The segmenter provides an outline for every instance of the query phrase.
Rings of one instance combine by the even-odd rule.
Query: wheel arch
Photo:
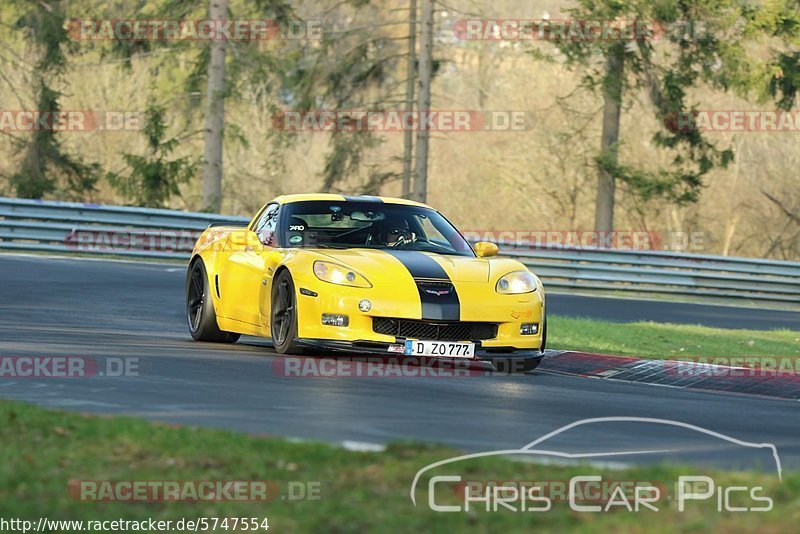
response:
[[[277,278],[282,272],[287,271],[294,281],[294,277],[289,267],[285,264],[280,264],[275,271],[275,275],[274,273],[273,279]]]

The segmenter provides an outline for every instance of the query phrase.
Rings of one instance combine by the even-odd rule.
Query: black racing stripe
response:
[[[420,296],[422,308],[422,319],[431,320],[460,321],[460,301],[455,287],[444,269],[434,260],[426,254],[417,251],[385,250],[400,261],[406,268],[415,280]],[[431,284],[426,287],[425,281],[420,282],[420,279],[435,280],[450,283],[453,289],[446,294],[437,294],[435,284]]]
[[[346,201],[359,202],[366,202],[383,203],[383,200],[376,196],[365,195],[363,196],[354,196],[342,195]]]

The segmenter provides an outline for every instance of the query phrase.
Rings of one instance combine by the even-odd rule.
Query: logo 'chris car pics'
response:
[[[567,506],[571,512],[593,514],[620,511],[648,513],[671,509],[682,513],[700,508],[720,513],[769,512],[774,508],[774,502],[763,485],[727,485],[704,473],[702,466],[688,469],[670,479],[664,479],[665,472],[650,480],[610,477],[607,473],[619,472],[621,461],[646,454],[662,460],[681,453],[681,445],[671,449],[563,452],[551,444],[570,432],[578,434],[593,426],[629,424],[644,430],[650,427],[665,427],[677,434],[688,431],[699,436],[699,441],[717,442],[718,454],[731,447],[748,450],[770,462],[770,472],[778,481],[782,481],[782,466],[775,444],[747,442],[694,425],[663,419],[620,416],[579,420],[555,430],[520,448],[466,454],[438,461],[424,467],[417,472],[411,485],[410,498],[415,506],[426,506],[436,513],[466,513],[480,510],[491,513],[550,512],[559,506]],[[479,461],[490,457],[500,457],[519,462],[528,461],[543,463],[556,460],[573,465],[578,474],[562,479],[476,479],[469,476]],[[670,439],[666,438],[665,446],[669,446]]]

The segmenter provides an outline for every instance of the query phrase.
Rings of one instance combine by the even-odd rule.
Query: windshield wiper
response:
[[[302,248],[314,248],[337,249],[343,249],[352,248],[357,245],[344,245],[338,246],[328,243],[326,244],[306,245]]]

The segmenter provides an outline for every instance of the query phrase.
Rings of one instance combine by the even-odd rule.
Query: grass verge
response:
[[[678,512],[677,502],[666,499],[657,503],[658,511],[631,512],[621,506],[604,513],[578,513],[571,510],[567,502],[555,501],[547,512],[484,511],[480,503],[468,512],[444,513],[431,511],[427,505],[427,477],[423,477],[415,508],[408,495],[415,472],[427,465],[454,456],[457,452],[444,447],[403,444],[391,445],[386,452],[350,452],[321,443],[296,443],[281,439],[258,437],[227,431],[163,425],[130,418],[100,418],[43,409],[23,403],[0,401],[0,440],[3,444],[3,461],[0,465],[0,516],[4,518],[95,520],[132,519],[178,520],[182,518],[268,518],[271,531],[383,532],[448,531],[506,532],[527,530],[596,532],[600,529],[640,532],[707,531],[781,532],[800,522],[800,474],[785,474],[782,482],[772,473],[725,472],[709,473],[707,469],[658,466],[613,471],[583,466],[569,467],[516,462],[498,458],[481,458],[450,469],[447,474],[460,474],[467,480],[567,481],[574,475],[599,475],[609,481],[645,481],[665,487],[665,498],[680,474],[711,475],[718,486],[763,486],[762,494],[774,500],[774,510],[760,513],[716,512],[716,499],[688,504],[685,512]],[[294,502],[86,502],[71,497],[66,489],[77,480],[173,480],[272,480],[282,489],[292,482],[321,482],[320,499]],[[452,486],[435,494],[438,504],[464,503]]]
[[[550,316],[548,320],[548,346],[552,348],[659,359],[679,359],[689,357],[754,358],[786,358],[797,362],[800,358],[800,331],[774,330],[765,331],[715,328],[700,326],[650,322],[618,323],[560,316]]]

